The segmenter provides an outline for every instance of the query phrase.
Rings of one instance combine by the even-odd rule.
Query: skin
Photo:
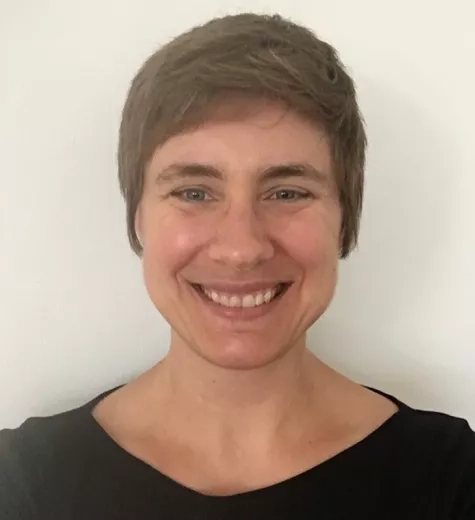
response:
[[[336,284],[341,214],[333,181],[329,148],[325,137],[312,126],[280,108],[268,107],[247,120],[206,124],[198,131],[174,137],[155,153],[148,167],[144,194],[137,217],[137,228],[143,244],[143,267],[146,286],[153,302],[172,327],[172,350],[190,351],[215,365],[230,368],[250,369],[265,366],[294,348],[302,349],[307,328],[319,318],[330,302]],[[282,279],[294,282],[279,306],[258,320],[236,320],[217,317],[190,288],[190,281],[212,286],[219,282],[243,282],[269,280],[271,286]],[[267,168],[289,164],[307,164],[318,172],[268,179],[263,173]],[[187,174],[179,171],[166,175],[170,165],[177,163],[196,163],[217,169],[222,179],[208,178],[198,172]],[[206,200],[192,203],[185,198],[193,195]],[[294,199],[282,199],[283,195]]]
[[[337,280],[341,218],[328,141],[318,128],[283,107],[268,103],[240,120],[209,119],[203,126],[173,137],[156,150],[148,165],[142,201],[137,213],[136,228],[143,245],[143,271],[146,288],[154,305],[172,327],[169,354],[139,378],[102,400],[93,412],[98,423],[125,450],[175,480],[199,492],[221,496],[268,486],[313,467],[361,440],[397,411],[391,402],[340,375],[311,354],[306,345],[306,331],[330,306]],[[224,310],[201,294],[196,286],[246,289],[242,284],[250,283],[271,286],[284,281],[291,285],[279,299],[256,310]]]

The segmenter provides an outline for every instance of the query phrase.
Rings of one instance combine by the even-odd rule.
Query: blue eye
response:
[[[205,202],[211,200],[211,197],[207,194],[205,190],[197,188],[189,188],[173,192],[171,195],[187,202]]]
[[[282,189],[274,192],[269,198],[284,201],[294,201],[304,199],[308,199],[311,195],[307,192],[299,191],[291,189]]]

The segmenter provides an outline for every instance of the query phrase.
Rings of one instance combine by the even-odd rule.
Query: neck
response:
[[[226,439],[235,439],[244,444],[249,436],[249,442],[265,444],[278,437],[285,436],[288,431],[296,433],[296,425],[305,428],[315,411],[316,398],[331,370],[322,363],[303,346],[294,348],[283,357],[264,367],[247,370],[234,370],[215,366],[185,348],[177,348],[173,344],[166,358],[152,369],[149,374],[152,378],[151,391],[155,399],[160,399],[159,408],[170,412],[166,417],[173,417],[175,431],[189,432],[194,436],[198,435],[208,436],[211,442],[227,442]]]

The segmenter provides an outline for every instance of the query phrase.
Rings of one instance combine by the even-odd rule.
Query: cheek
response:
[[[340,221],[338,212],[321,210],[317,212],[312,211],[300,218],[294,218],[290,219],[280,227],[279,235],[281,244],[301,266],[310,270],[315,269],[326,272],[334,269],[339,257],[339,249]]]
[[[143,254],[143,260],[144,266],[149,272],[153,270],[156,275],[178,272],[189,263],[206,239],[204,233],[207,228],[194,220],[176,216],[164,215],[155,215],[154,219],[147,219],[146,230],[145,234],[146,238]]]

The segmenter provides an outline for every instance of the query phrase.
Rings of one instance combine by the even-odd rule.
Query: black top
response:
[[[110,389],[82,407],[49,417],[28,419],[19,428],[0,430],[0,520],[20,519],[31,520],[144,520],[149,519],[238,520],[358,519],[373,520],[475,520],[475,435],[466,421],[439,413],[416,410],[381,392],[399,406],[399,411],[365,439],[323,463],[299,475],[269,487],[226,497],[207,496],[184,487],[122,449],[109,437],[91,415],[92,407],[111,391]]]

